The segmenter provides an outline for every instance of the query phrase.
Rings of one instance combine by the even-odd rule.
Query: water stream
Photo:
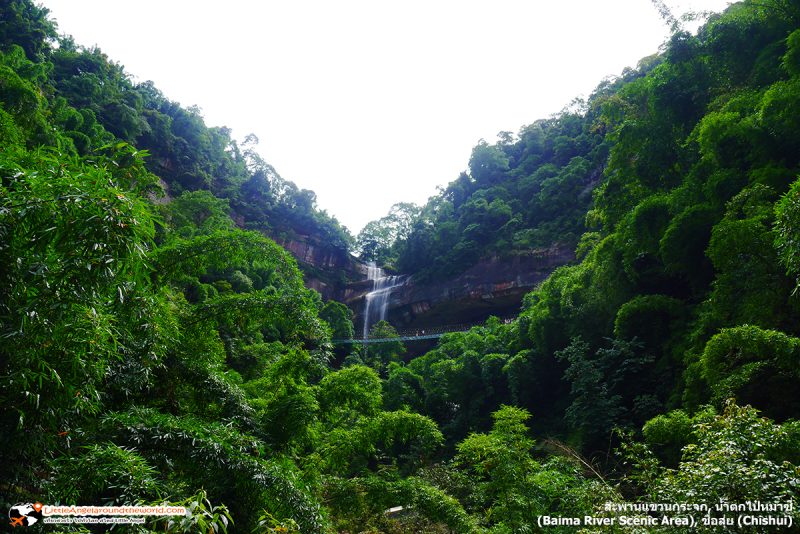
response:
[[[406,276],[386,276],[385,272],[380,268],[376,266],[375,262],[369,262],[368,267],[368,279],[373,281],[373,289],[365,297],[363,336],[364,339],[368,338],[369,330],[372,325],[382,320],[386,320],[388,313],[388,308],[392,291],[396,288],[403,285],[406,280]]]

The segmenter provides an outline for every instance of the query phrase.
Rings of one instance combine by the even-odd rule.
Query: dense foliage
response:
[[[405,203],[396,204],[388,215],[365,226],[356,239],[356,246],[362,258],[379,262],[406,273],[414,273],[417,280],[440,279],[461,273],[484,256],[506,257],[552,247],[573,250],[586,230],[585,215],[592,202],[592,192],[601,181],[611,145],[603,106],[623,85],[646,74],[658,63],[656,58],[645,58],[637,70],[627,69],[620,78],[604,81],[586,101],[577,100],[560,113],[522,128],[517,136],[507,132],[498,133],[498,143],[491,145],[483,140],[473,149],[469,162],[469,171],[462,174],[421,207]]]
[[[469,172],[420,210],[402,204],[358,238],[362,254],[426,276],[449,276],[484,254],[514,253],[555,243],[576,248],[580,262],[560,268],[527,297],[519,318],[446,335],[432,351],[410,360],[400,340],[346,351],[331,344],[353,334],[350,310],[306,288],[296,261],[270,238],[315,233],[344,248],[348,238],[334,220],[314,209],[313,195],[285,182],[247,146],[241,151],[225,129],[205,128],[197,110],[183,110],[148,83],[136,85],[98,50],[81,50],[68,38],[57,38],[45,11],[26,0],[0,1],[0,455],[6,462],[0,485],[0,507],[22,502],[81,504],[183,503],[192,511],[187,517],[153,521],[131,531],[414,532],[535,532],[538,516],[611,515],[607,502],[793,502],[796,522],[800,475],[798,279],[800,272],[800,4],[790,0],[745,1],[710,19],[697,35],[676,31],[662,54],[600,87],[586,105],[474,149]],[[372,337],[396,338],[391,324],[379,322]]]
[[[48,97],[39,113],[26,118],[29,123],[45,130],[45,121],[50,120],[61,128],[61,149],[69,153],[85,155],[114,140],[124,141],[150,153],[145,162],[147,169],[158,175],[170,196],[178,197],[185,191],[211,190],[215,196],[229,200],[233,219],[244,228],[264,231],[278,240],[313,235],[321,243],[335,249],[347,249],[352,238],[334,219],[316,208],[315,194],[281,178],[274,168],[262,160],[255,150],[259,140],[251,133],[241,146],[232,139],[230,130],[223,127],[206,127],[198,107],[185,108],[166,98],[151,82],[133,83],[122,66],[110,61],[98,48],[86,49],[76,46],[71,38],[60,38],[54,47],[55,29],[44,17],[44,11],[26,2],[4,2],[3,11],[18,16],[4,25],[4,35],[16,34],[17,41],[10,40],[4,50],[12,57],[18,57],[11,46],[15,43],[23,48],[22,52],[35,49],[37,54],[28,54],[29,59],[37,59],[38,85],[30,86]],[[7,102],[12,90],[19,92],[10,99],[18,106],[23,105],[22,98],[34,99],[36,95],[23,95],[24,90],[14,80],[14,89],[5,87]],[[36,131],[28,143],[52,144],[56,139],[43,131]],[[16,73],[25,79],[25,71]]]

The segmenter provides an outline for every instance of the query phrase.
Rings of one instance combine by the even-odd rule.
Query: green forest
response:
[[[792,507],[772,516],[800,522],[800,68],[800,0],[744,0],[708,18],[696,33],[675,28],[661,52],[599,85],[585,101],[473,149],[467,170],[421,207],[401,202],[355,237],[316,204],[315,194],[283,178],[257,154],[255,135],[238,144],[226,128],[207,127],[198,108],[182,108],[148,82],[139,83],[99,49],[79,47],[33,0],[0,0],[0,459],[0,508],[4,514],[17,503],[187,506],[188,514],[113,528],[115,532],[269,532],[274,533],[783,532],[789,524],[726,525],[719,503],[788,503]],[[320,243],[422,281],[452,278],[489,255],[511,258],[537,248],[567,247],[576,257],[525,296],[519,316],[445,335],[425,354],[411,353],[400,341],[362,346],[333,344],[354,335],[353,311],[305,286],[302,265],[279,243],[310,234]],[[649,514],[636,504],[707,506],[706,523],[683,525],[687,513]],[[33,526],[45,532],[103,532],[105,525]],[[377,337],[396,337],[393,326],[383,321],[373,327]],[[586,516],[609,520],[605,525],[568,522]]]

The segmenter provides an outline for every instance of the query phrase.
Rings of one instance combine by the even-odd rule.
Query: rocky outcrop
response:
[[[298,239],[279,240],[278,243],[292,254],[298,261],[320,269],[327,269],[340,271],[361,273],[355,265],[358,261],[342,249],[335,249],[328,247],[323,247],[316,243],[307,236],[300,236]]]
[[[555,245],[549,248],[534,250],[508,257],[492,257],[484,259],[455,278],[439,282],[419,283],[412,276],[407,283],[393,292],[389,306],[389,319],[395,326],[408,327],[477,322],[484,320],[491,315],[504,316],[518,312],[523,297],[557,268],[574,260],[573,248]],[[363,303],[363,295],[372,288],[367,280],[346,286],[341,299],[360,313]]]
[[[278,238],[277,242],[297,259],[299,266],[304,273],[304,278],[306,286],[319,292],[325,300],[332,299],[342,301],[347,290],[352,285],[358,287],[359,283],[366,277],[366,266],[345,250],[322,245],[310,236],[299,236],[282,240]]]

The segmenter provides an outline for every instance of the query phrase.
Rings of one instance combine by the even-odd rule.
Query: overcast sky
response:
[[[522,126],[559,111],[577,96],[587,96],[602,78],[615,74],[656,52],[669,33],[650,0],[457,0],[391,1],[373,0],[211,1],[157,0],[44,0],[61,32],[73,35],[80,45],[97,45],[113,60],[123,64],[136,81],[152,80],[167,97],[186,106],[199,105],[208,125],[232,127],[236,140],[254,132],[260,139],[259,151],[283,177],[317,193],[318,205],[356,233],[369,221],[385,215],[393,203],[404,201],[422,203],[466,168],[472,147],[482,138],[492,143],[500,131],[518,132]],[[690,9],[724,10],[727,0],[666,1],[677,14]]]

